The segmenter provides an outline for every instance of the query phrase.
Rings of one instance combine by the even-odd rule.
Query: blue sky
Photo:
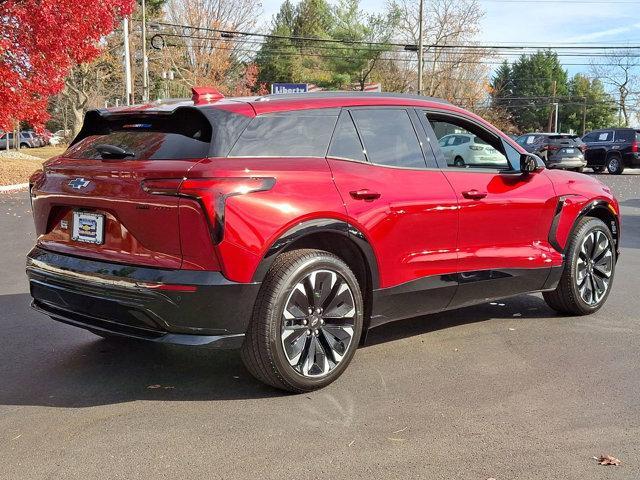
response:
[[[637,14],[639,4],[633,5],[611,2],[589,3],[597,0],[585,0],[585,4],[567,0],[550,3],[546,0],[538,1],[523,1],[510,3],[490,0],[478,0],[485,11],[479,41],[484,44],[509,43],[523,43],[544,45],[571,42],[593,42],[601,44],[640,44],[640,18]],[[361,0],[362,9],[368,11],[382,11],[387,0]],[[282,0],[262,0],[266,19],[270,19],[280,6]],[[563,63],[588,63],[588,58],[562,58]],[[589,70],[584,66],[567,66],[571,74]]]

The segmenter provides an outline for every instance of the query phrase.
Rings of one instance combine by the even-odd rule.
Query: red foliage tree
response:
[[[65,79],[73,65],[93,60],[99,54],[101,40],[113,30],[118,19],[132,12],[136,0],[0,0],[0,129],[12,129],[17,121],[26,121],[39,127],[48,117],[46,109],[48,98],[62,90]]]

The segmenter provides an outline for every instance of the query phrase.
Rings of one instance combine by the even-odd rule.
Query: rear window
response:
[[[633,130],[619,130],[621,131],[616,131],[616,141],[619,141],[632,142],[637,140],[640,141],[640,132],[637,132]]]
[[[576,135],[553,135],[548,137],[551,143],[567,145],[565,144],[577,144],[581,143],[580,138]]]
[[[196,108],[177,108],[173,113],[125,114],[112,114],[104,116],[96,111],[88,112],[82,130],[65,154],[67,158],[88,159],[102,159],[98,150],[101,145],[115,146],[129,152],[127,159],[167,160],[201,158],[212,156],[225,156],[242,129],[250,121],[247,117],[222,110],[212,109],[204,113]]]
[[[231,151],[230,156],[241,157],[325,157],[327,152],[339,113],[339,109],[319,109],[315,110],[273,113],[256,116],[243,132]]]

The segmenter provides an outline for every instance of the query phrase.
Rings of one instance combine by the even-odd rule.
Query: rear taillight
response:
[[[469,148],[474,151],[479,151],[484,150],[483,147],[472,145],[470,145]]]
[[[546,145],[542,147],[541,151],[547,151],[552,152],[557,151],[561,148],[559,146],[555,145]]]
[[[225,178],[173,179],[147,179],[142,182],[142,187],[145,192],[156,195],[165,195],[180,196],[195,199],[200,202],[206,214],[214,242],[218,243],[222,240],[223,234],[225,210],[226,201],[229,197],[270,190],[275,185],[275,179],[268,177],[223,177]]]
[[[586,154],[587,149],[587,145],[585,144],[581,144],[583,145],[579,145],[579,147],[578,147],[584,155],[585,152]]]
[[[637,141],[634,141],[632,144],[631,149],[632,153],[638,153],[639,149],[639,146]]]

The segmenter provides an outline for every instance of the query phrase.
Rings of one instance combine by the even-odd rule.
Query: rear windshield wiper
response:
[[[99,152],[100,156],[104,159],[124,159],[128,157],[133,157],[136,155],[132,152],[124,149],[114,145],[106,144],[95,145],[95,150]]]

